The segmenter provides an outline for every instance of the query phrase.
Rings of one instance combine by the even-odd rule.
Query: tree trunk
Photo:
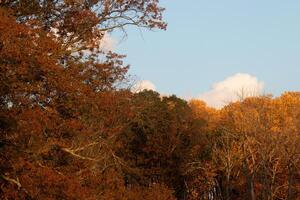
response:
[[[287,200],[292,200],[293,198],[293,193],[292,189],[293,181],[293,174],[292,167],[289,163],[288,168],[288,189],[287,196]]]
[[[251,200],[256,200],[254,188],[254,175],[252,174],[250,175],[248,175],[247,178],[247,183],[248,199]]]

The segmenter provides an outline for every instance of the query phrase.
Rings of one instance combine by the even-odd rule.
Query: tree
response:
[[[0,107],[0,172],[0,195],[5,198],[22,199],[99,199],[104,193],[109,200],[116,191],[127,197],[122,168],[126,165],[116,153],[119,144],[117,138],[122,131],[131,115],[130,109],[127,105],[130,99],[130,92],[120,88],[118,83],[124,83],[128,67],[123,65],[122,56],[110,52],[105,54],[99,47],[104,33],[130,24],[152,28],[165,28],[165,23],[160,19],[163,9],[159,8],[157,1],[48,1],[6,0],[0,2],[0,82],[1,88]],[[100,186],[112,177],[117,177],[106,187]]]
[[[189,142],[190,127],[191,119],[191,112],[186,102],[174,96],[166,97],[160,97],[158,93],[151,91],[144,91],[135,94],[132,100],[134,116],[129,124],[127,132],[122,137],[125,147],[122,151],[122,155],[131,165],[131,171],[128,171],[128,184],[133,185],[142,185],[163,184],[174,190],[177,197],[182,199],[185,194],[184,177],[181,171],[181,166],[183,163]]]

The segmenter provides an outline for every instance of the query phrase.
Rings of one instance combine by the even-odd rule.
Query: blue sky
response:
[[[179,96],[197,96],[210,90],[212,85],[238,73],[250,74],[258,80],[264,82],[264,91],[278,95],[284,91],[291,90],[300,90],[300,0],[290,0],[286,1],[278,0],[221,0],[211,1],[205,0],[162,0],[162,6],[166,8],[165,19],[168,23],[168,31],[151,31],[128,28],[128,37],[117,45],[117,52],[128,55],[126,60],[131,66],[130,74],[136,75],[139,79],[151,81],[159,92],[166,93],[173,93]]]

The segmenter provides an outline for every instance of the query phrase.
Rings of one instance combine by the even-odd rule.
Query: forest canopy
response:
[[[162,16],[164,8],[160,7],[158,0],[0,0],[0,195],[1,199],[64,200],[74,199],[159,200],[197,200],[231,200],[255,199],[276,200],[283,199],[292,200],[300,198],[300,99],[300,92],[286,92],[279,97],[263,96],[245,98],[219,109],[210,108],[203,101],[195,99],[187,101],[174,95],[164,96],[155,91],[147,90],[132,92],[128,86],[128,66],[123,63],[124,56],[111,51],[107,52],[100,47],[105,34],[118,30],[126,31],[127,25],[149,29],[166,29],[167,25]]]

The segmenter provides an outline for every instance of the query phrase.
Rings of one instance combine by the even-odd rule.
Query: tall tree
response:
[[[119,88],[118,84],[124,82],[128,67],[123,65],[122,56],[111,52],[107,53],[102,51],[100,46],[104,33],[129,25],[141,26],[149,28],[165,28],[165,24],[161,18],[163,9],[159,8],[157,1],[90,1],[36,0],[32,1],[24,0],[5,0],[0,2],[0,94],[0,129],[1,133],[0,140],[0,196],[9,199],[99,199],[126,198],[126,190],[122,170],[126,164],[117,156],[116,151],[119,143],[116,139],[125,126],[131,114],[128,104],[130,93]],[[120,197],[114,196],[117,192]]]

